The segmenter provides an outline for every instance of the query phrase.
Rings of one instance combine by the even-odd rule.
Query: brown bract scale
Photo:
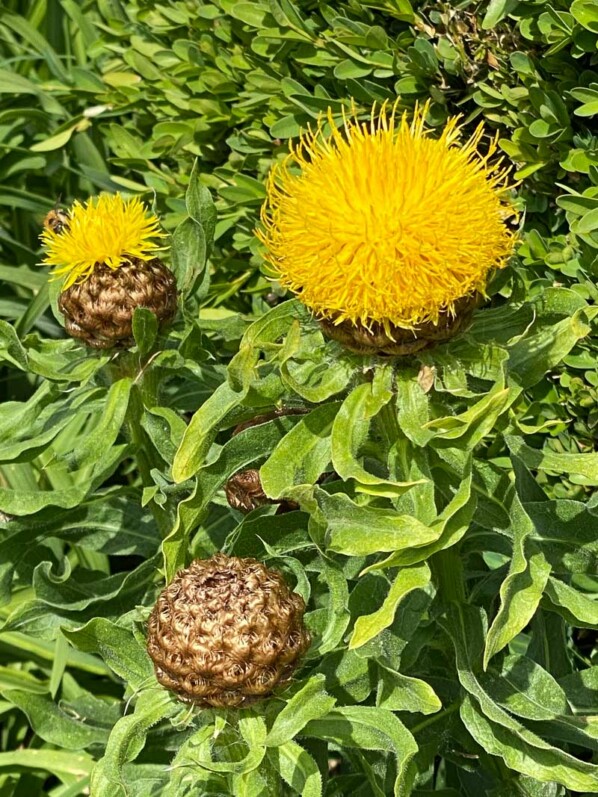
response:
[[[481,297],[477,294],[455,301],[455,315],[447,314],[441,315],[438,323],[424,323],[413,329],[406,329],[390,324],[385,328],[381,323],[373,323],[370,328],[348,321],[337,324],[328,319],[318,318],[319,323],[325,335],[341,343],[351,351],[362,354],[373,354],[397,356],[409,355],[450,339],[469,326],[474,309],[479,303]]]
[[[265,493],[262,486],[259,471],[255,469],[248,469],[237,473],[228,480],[225,486],[225,493],[229,506],[234,509],[246,514],[261,506],[275,503],[279,505],[277,515],[300,508],[298,504],[292,501],[270,499]]]
[[[281,574],[266,567],[255,559],[231,557],[219,553],[207,560],[195,560],[187,569],[180,571],[170,585],[162,591],[149,619],[147,649],[154,663],[157,680],[182,700],[203,707],[243,707],[260,700],[287,683],[310,644],[310,637],[303,623],[305,604],[300,596],[290,590]]]
[[[161,327],[171,322],[177,312],[177,290],[175,278],[171,271],[157,258],[148,261],[132,258],[130,262],[124,262],[115,270],[104,264],[97,264],[89,278],[82,282],[74,284],[60,294],[58,304],[65,318],[65,326],[68,334],[94,348],[105,349],[116,346],[127,348],[133,346],[132,324],[134,309],[139,307],[147,308],[155,314]]]

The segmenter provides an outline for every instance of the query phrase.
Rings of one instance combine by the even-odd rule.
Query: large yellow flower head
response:
[[[66,222],[58,231],[47,227],[40,236],[46,252],[43,264],[55,267],[53,274],[66,277],[61,290],[65,290],[75,283],[80,283],[89,278],[97,265],[104,264],[114,269],[134,258],[144,261],[152,259],[160,246],[154,239],[165,236],[160,232],[158,218],[147,211],[144,205],[137,197],[127,201],[118,194],[103,194],[95,199],[90,199],[83,204],[75,201],[66,218]]]
[[[327,118],[331,132],[325,135],[322,118],[316,130],[303,135],[282,164],[273,168],[268,183],[268,197],[262,209],[263,228],[257,235],[267,248],[266,256],[282,285],[298,294],[300,299],[320,316],[338,323],[348,321],[370,328],[374,322],[409,329],[426,322],[437,323],[441,313],[453,313],[456,300],[484,290],[490,270],[504,266],[513,250],[515,236],[504,223],[514,212],[507,202],[507,170],[491,160],[498,146],[495,138],[483,155],[477,150],[484,132],[481,124],[470,138],[463,142],[457,117],[450,119],[437,139],[430,136],[423,123],[428,106],[416,109],[411,123],[405,114],[397,118],[395,105],[390,112],[373,109],[369,123],[361,123],[351,117],[339,130],[329,110]]]

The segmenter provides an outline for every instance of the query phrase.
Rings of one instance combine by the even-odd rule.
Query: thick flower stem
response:
[[[142,425],[144,411],[157,405],[158,400],[157,393],[158,382],[156,374],[152,371],[151,362],[140,368],[137,358],[129,353],[120,356],[108,369],[110,381],[115,381],[127,376],[131,377],[135,380],[131,390],[125,421],[124,432],[133,446],[141,482],[144,489],[156,486],[151,474],[152,469],[163,470],[164,465]],[[171,531],[176,514],[175,507],[170,505],[171,498],[164,506],[159,506],[153,499],[148,503],[160,532],[165,536]]]
[[[432,567],[440,597],[444,603],[448,603],[453,601],[460,602],[464,602],[466,598],[464,571],[462,561],[456,546],[452,546],[434,555],[430,561]]]

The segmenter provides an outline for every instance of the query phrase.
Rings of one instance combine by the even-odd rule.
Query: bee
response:
[[[56,207],[47,213],[43,222],[43,226],[47,229],[52,231],[56,234],[60,234],[69,228],[69,215],[64,211]]]

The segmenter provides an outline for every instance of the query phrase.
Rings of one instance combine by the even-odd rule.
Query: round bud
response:
[[[161,593],[149,619],[147,649],[153,661],[158,681],[182,700],[206,707],[246,706],[272,693],[274,689],[287,683],[310,644],[310,637],[303,623],[304,601],[298,594],[291,592],[282,575],[254,559],[232,557],[219,553],[208,559],[194,561],[187,569],[180,571],[172,582]]]

